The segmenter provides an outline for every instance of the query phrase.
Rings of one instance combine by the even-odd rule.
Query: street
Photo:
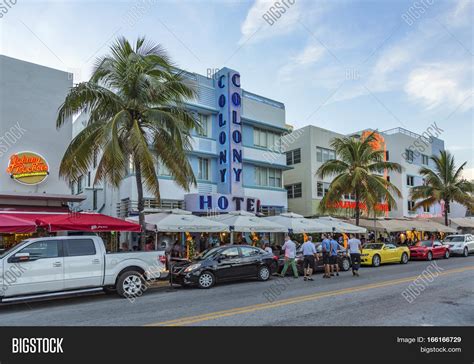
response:
[[[322,273],[315,274],[313,282],[306,282],[301,279],[274,277],[266,282],[251,281],[220,284],[209,290],[176,287],[173,291],[165,287],[152,288],[133,302],[113,295],[100,294],[47,301],[0,305],[0,326],[109,326],[164,326],[168,325],[233,326],[302,326],[391,325],[436,326],[474,325],[474,255],[467,258],[453,257],[447,260],[442,259],[431,262],[421,261],[410,261],[407,265],[397,264],[383,265],[378,268],[361,268],[359,277],[353,277],[350,271],[341,273],[340,277],[322,280]],[[410,296],[409,303],[401,294],[430,265],[437,268],[428,270],[435,272],[418,296]]]

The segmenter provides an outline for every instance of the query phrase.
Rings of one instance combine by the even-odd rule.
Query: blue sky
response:
[[[179,67],[205,75],[207,70],[226,66],[240,71],[245,89],[285,103],[288,123],[298,127],[311,124],[345,133],[367,128],[387,129],[401,126],[421,134],[434,121],[445,131],[441,136],[459,161],[469,161],[465,176],[474,179],[473,116],[473,0],[413,0],[347,1],[285,0],[286,12],[271,26],[262,17],[275,1],[211,1],[205,0],[183,1],[36,1],[18,0],[0,20],[0,53],[74,73],[76,81],[87,80],[95,57],[107,51],[108,44],[119,34],[133,39],[142,34],[164,46]]]

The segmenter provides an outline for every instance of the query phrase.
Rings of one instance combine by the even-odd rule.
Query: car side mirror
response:
[[[11,263],[21,262],[30,261],[30,253],[17,253],[15,254],[9,258],[8,262]]]

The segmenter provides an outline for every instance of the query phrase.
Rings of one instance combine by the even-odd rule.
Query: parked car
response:
[[[163,251],[106,253],[104,243],[99,236],[65,236],[63,237],[49,237],[30,239],[24,241],[0,256],[0,298],[2,302],[38,298],[42,298],[103,290],[110,292],[116,291],[121,297],[128,297],[141,295],[145,288],[145,280],[153,279],[166,278],[168,274],[166,267],[166,257]]]
[[[426,260],[430,261],[437,258],[443,258],[447,259],[450,255],[450,250],[448,245],[444,245],[437,241],[425,240],[427,241],[419,241],[414,245],[409,247],[410,251],[410,259],[415,260]]]
[[[450,235],[445,238],[444,244],[449,245],[449,249],[451,254],[461,255],[467,257],[470,253],[474,252],[474,236],[471,234],[460,234],[458,235]]]
[[[351,262],[349,257],[346,253],[346,251],[343,247],[339,245],[338,253],[337,262],[339,266],[340,270],[345,271],[349,270],[351,266]],[[322,247],[321,243],[315,243],[316,250],[318,254],[318,258],[315,262],[315,269],[312,273],[319,271],[324,271],[324,268],[322,256]],[[297,250],[296,258],[295,258],[299,274],[304,274],[304,265],[303,267],[304,260],[301,246]],[[280,255],[278,260],[279,272],[283,269],[284,263],[284,254]],[[286,274],[292,274],[291,268],[287,270]]]
[[[393,244],[389,243],[368,243],[363,246],[363,250],[361,256],[361,265],[371,265],[377,268],[380,264],[389,263],[394,263],[398,262],[404,264],[408,263],[410,256],[410,251],[408,247],[404,246],[397,246]]]
[[[251,278],[256,278],[261,281],[267,281],[273,272],[275,265],[275,260],[274,255],[259,248],[246,245],[230,245],[232,246],[215,247],[207,250],[202,253],[194,260],[175,264],[172,267],[172,278],[173,282],[183,285],[196,285],[201,288],[211,288],[215,283],[224,281]]]

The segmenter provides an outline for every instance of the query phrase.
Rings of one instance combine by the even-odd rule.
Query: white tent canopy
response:
[[[276,223],[281,225],[287,228],[289,232],[298,233],[315,233],[330,232],[333,230],[326,225],[319,222],[314,219],[309,219],[305,218],[301,215],[293,213],[284,213],[276,216],[264,217],[262,219]]]
[[[329,216],[325,216],[327,217],[321,217],[316,220],[321,223],[326,224],[331,227],[332,231],[338,233],[347,233],[362,234],[367,232],[367,228],[357,226],[343,221]]]
[[[269,233],[274,232],[288,232],[288,229],[284,226],[274,222],[258,217],[254,214],[249,212],[243,211],[234,211],[227,214],[216,215],[208,218],[209,219],[220,222],[228,226],[230,230],[238,232],[265,232]]]
[[[147,224],[147,229],[159,232],[228,232],[229,230],[228,226],[222,223],[194,215],[191,212],[178,209],[174,209],[169,212],[163,212],[145,215],[145,221]],[[139,218],[138,216],[127,218],[128,221],[138,222]]]

